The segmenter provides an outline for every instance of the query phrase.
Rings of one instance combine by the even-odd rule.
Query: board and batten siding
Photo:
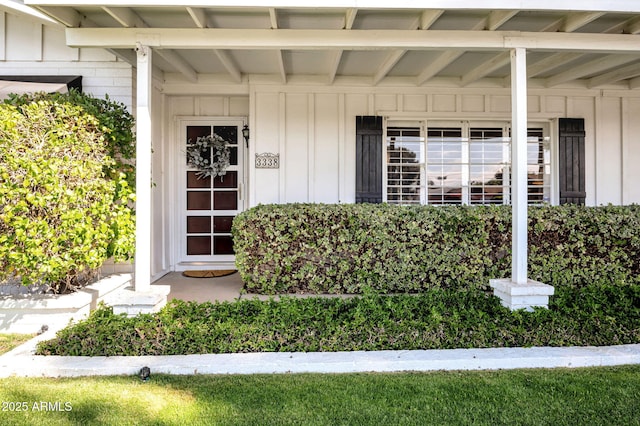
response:
[[[280,155],[280,169],[256,169],[250,160],[251,190],[250,204],[303,202],[352,203],[356,201],[356,116],[384,116],[397,119],[468,120],[492,120],[510,121],[510,94],[503,89],[393,88],[379,88],[296,86],[257,86],[252,86],[251,119],[252,143],[251,154],[268,152]],[[528,99],[528,121],[548,121],[557,146],[558,118],[583,118],[585,126],[585,205],[640,203],[640,168],[633,166],[640,161],[640,123],[634,118],[640,116],[640,92],[581,90],[553,91],[530,89]],[[556,154],[555,167],[560,159]]]
[[[108,94],[111,99],[122,103],[133,111],[133,99],[132,88],[135,74],[132,66],[103,49],[79,49],[66,47],[64,28],[60,26],[46,25],[36,19],[7,12],[0,12],[0,75],[82,75],[83,91],[98,97],[103,97]]]

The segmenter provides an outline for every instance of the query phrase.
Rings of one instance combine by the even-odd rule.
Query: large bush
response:
[[[511,206],[487,207],[401,207],[389,205],[329,205],[295,204],[259,206],[243,213],[234,220],[234,243],[237,266],[249,290],[270,294],[291,292],[336,293],[361,293],[366,287],[381,292],[416,292],[436,288],[482,288],[488,286],[489,279],[511,276]],[[529,224],[529,277],[551,284],[578,287],[593,283],[640,282],[640,206],[588,208],[573,206],[531,208]]]
[[[129,207],[131,189],[125,173],[115,175],[116,163],[108,153],[108,144],[105,140],[105,126],[81,107],[62,101],[40,99],[17,106],[6,104],[0,105],[0,279],[20,277],[24,284],[45,283],[62,292],[78,284],[78,280],[113,256],[119,259],[128,258],[133,252],[134,226],[132,212]]]

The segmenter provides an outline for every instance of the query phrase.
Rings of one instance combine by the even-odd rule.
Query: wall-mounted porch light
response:
[[[244,138],[246,146],[247,148],[248,146],[248,144],[250,135],[250,131],[248,127],[249,126],[245,124],[242,130],[242,134]]]

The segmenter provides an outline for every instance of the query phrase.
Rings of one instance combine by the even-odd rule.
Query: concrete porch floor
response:
[[[152,285],[166,285],[170,286],[170,291],[167,300],[178,299],[186,301],[204,302],[225,301],[237,301],[240,297],[240,292],[244,285],[238,272],[227,276],[215,278],[192,278],[183,276],[181,272],[171,272],[153,283]]]

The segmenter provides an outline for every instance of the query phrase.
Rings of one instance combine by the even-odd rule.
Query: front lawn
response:
[[[34,335],[26,334],[0,334],[0,355],[5,353],[9,351],[34,337]]]
[[[174,301],[157,314],[149,314],[131,318],[113,315],[109,308],[98,309],[86,320],[60,331],[55,339],[40,344],[38,352],[45,355],[113,356],[118,355],[162,355],[277,351],[284,352],[437,349],[494,347],[610,345],[640,343],[640,285],[600,286],[577,288],[560,287],[551,299],[549,310],[539,309],[534,312],[511,311],[501,306],[497,298],[483,291],[434,290],[416,295],[389,296],[374,294],[349,299],[331,298],[285,299],[278,301],[247,300],[231,303],[192,303]]]
[[[205,376],[170,376],[153,374],[147,383],[135,377],[111,377],[48,379],[38,378],[26,379],[12,378],[0,380],[0,395],[3,403],[0,421],[3,425],[58,425],[87,424],[114,425],[196,425],[213,424],[236,425],[378,425],[391,424],[420,425],[432,424],[527,425],[640,425],[638,400],[640,396],[640,365],[610,368],[465,372],[402,373],[386,374]],[[18,404],[26,410],[15,411]]]

